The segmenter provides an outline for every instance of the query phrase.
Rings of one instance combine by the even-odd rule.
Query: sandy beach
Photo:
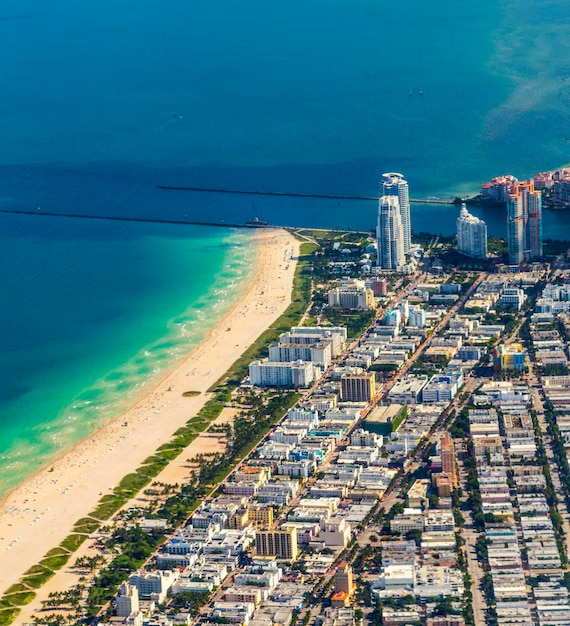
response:
[[[74,523],[94,509],[101,496],[109,493],[122,477],[134,470],[161,445],[171,439],[174,431],[195,415],[208,399],[207,390],[243,352],[289,305],[299,243],[285,230],[264,229],[254,232],[259,250],[256,270],[241,299],[196,348],[157,386],[131,408],[38,473],[6,496],[0,506],[0,588],[2,592],[18,580],[27,569],[40,561],[47,551],[56,546],[70,533]],[[217,448],[217,438],[206,433],[194,441],[188,449],[164,471],[180,478],[184,475],[183,462],[191,452],[208,452]],[[184,398],[182,393],[189,390],[202,392],[198,397]],[[55,587],[57,576],[47,586]]]

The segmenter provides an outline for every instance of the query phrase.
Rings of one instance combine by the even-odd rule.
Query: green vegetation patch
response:
[[[179,456],[182,450],[180,447],[176,447],[178,448],[171,448],[168,450],[161,452],[160,456],[165,459],[169,461],[174,459]]]
[[[376,314],[375,310],[369,311],[357,312],[340,309],[327,308],[323,312],[323,316],[331,325],[336,326],[342,325],[347,327],[347,333],[349,337],[356,337],[362,334],[367,327],[374,321]]]
[[[183,398],[184,397],[196,397],[200,395],[202,393],[199,391],[186,391],[182,393]]]
[[[197,416],[208,421],[212,421],[218,418],[222,412],[224,408],[224,404],[214,399],[207,402],[199,411]]]
[[[197,416],[190,419],[186,424],[190,428],[192,428],[194,432],[201,432],[205,430],[209,426],[211,422]]]
[[[126,498],[116,494],[110,494],[103,497],[100,501],[100,503],[95,510],[90,513],[89,516],[99,520],[107,520],[123,506],[126,502]]]
[[[0,610],[0,626],[7,626],[13,623],[15,619],[21,611],[19,608],[10,608],[8,609]]]
[[[48,571],[50,571],[46,567],[39,564],[38,564],[31,566],[29,569],[24,572],[24,576],[34,576],[46,573]]]
[[[52,570],[58,570],[62,568],[66,564],[70,557],[69,553],[64,555],[56,556],[45,558],[40,561],[40,564]]]
[[[183,449],[185,448],[197,438],[197,433],[187,430],[182,434],[177,435],[173,442],[175,444],[179,447]]]
[[[70,553],[75,551],[87,538],[87,535],[74,533],[66,537],[60,544],[61,547],[69,551]]]
[[[115,489],[115,493],[126,498],[130,498],[137,494],[138,492],[150,482],[150,477],[147,475],[136,473],[126,474]]]
[[[6,598],[12,605],[17,606],[22,606],[30,603],[36,596],[36,592],[32,591],[26,591],[28,592],[23,592],[15,594],[12,594]]]
[[[143,461],[139,470],[147,466],[162,465],[162,467],[166,467],[167,463],[163,457],[155,454],[149,457]]]
[[[65,549],[61,547],[57,547],[50,550],[45,554],[44,559],[47,558],[58,556],[67,555],[69,552]]]
[[[32,589],[38,589],[42,586],[51,578],[55,575],[55,571],[45,569],[44,573],[33,575],[28,575],[22,578],[22,582],[26,585]]]
[[[151,465],[145,465],[138,469],[136,473],[147,476],[151,479],[156,477],[166,466],[168,463],[165,459],[161,462],[157,462]]]
[[[21,583],[16,583],[7,589],[5,593],[6,596],[12,594],[29,591],[29,588],[25,585]]]
[[[73,530],[78,533],[82,533],[89,534],[96,531],[100,526],[100,522],[90,517],[84,517],[77,521],[74,526]],[[51,556],[49,552],[47,556]]]

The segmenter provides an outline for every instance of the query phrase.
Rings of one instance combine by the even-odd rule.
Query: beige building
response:
[[[427,508],[427,493],[429,485],[429,480],[425,479],[417,479],[411,486],[407,494],[407,506],[411,508],[420,508],[424,507]]]
[[[273,509],[271,506],[267,506],[251,505],[248,509],[249,520],[265,528],[271,528],[273,525]]]
[[[341,397],[343,401],[364,402],[374,402],[376,395],[375,374],[372,372],[369,373],[349,374],[343,374],[341,378]]]
[[[283,560],[294,561],[298,555],[297,534],[295,528],[290,528],[286,530],[267,530],[257,531],[255,537],[256,551],[258,556],[273,556]]]
[[[229,519],[229,528],[236,529],[240,530],[247,526],[249,522],[249,516],[247,508],[241,508],[232,513]]]
[[[372,309],[376,308],[373,291],[365,286],[364,282],[354,279],[348,279],[340,282],[332,289],[328,293],[328,302],[329,306],[334,307],[356,309]]]

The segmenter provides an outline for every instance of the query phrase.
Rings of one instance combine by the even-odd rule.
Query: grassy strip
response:
[[[42,574],[25,576],[22,580],[23,583],[32,589],[38,589],[44,585],[47,581],[55,575],[55,572],[48,570]]]
[[[44,557],[44,559],[47,558],[60,556],[67,555],[68,551],[63,548],[59,547],[57,547],[48,551]],[[8,593],[10,592],[5,592]]]
[[[187,392],[183,392],[182,395],[184,397],[195,397],[200,395],[202,393],[199,391],[185,391]]]
[[[6,596],[6,600],[14,606],[23,606],[30,603],[34,599],[37,594],[33,591],[28,591],[26,592],[21,592],[16,594],[12,594],[8,596]]]
[[[178,447],[174,448],[169,449],[171,450],[161,452],[160,457],[168,461],[170,461],[174,459],[181,453],[183,448],[181,447]]]
[[[173,439],[172,444],[179,448],[185,449],[197,436],[197,433],[193,432],[189,429],[180,429],[175,433],[176,437]]]
[[[147,474],[135,472],[126,475],[120,482],[118,486],[114,489],[114,493],[123,498],[127,499],[127,500],[132,498],[147,485],[151,481],[151,477]]]
[[[198,411],[197,418],[200,418],[201,421],[209,422],[213,421],[219,417],[224,408],[224,402],[220,402],[215,400],[210,400]]]
[[[166,460],[162,462],[157,462],[153,464],[143,466],[136,471],[139,473],[150,477],[151,479],[155,477],[169,464]]]
[[[61,547],[66,550],[70,553],[75,552],[82,544],[87,538],[85,534],[74,533],[65,538],[60,544]]]
[[[58,556],[53,556],[45,558],[40,561],[40,565],[42,565],[52,570],[57,570],[62,568],[68,561],[70,557],[70,553]]]
[[[8,609],[0,610],[0,626],[7,626],[10,624],[12,624],[21,611],[19,608],[10,608]]]
[[[164,468],[166,461],[162,456],[156,454],[149,457],[143,461],[139,470],[142,469],[150,468],[154,466],[162,465]]]
[[[202,432],[210,425],[210,421],[203,419],[199,417],[194,417],[187,422],[187,426],[196,434]],[[215,403],[215,400],[208,401]]]
[[[49,571],[46,567],[39,564],[35,564],[37,565],[34,565],[24,572],[24,576],[36,576],[41,575]]]
[[[21,583],[16,583],[10,587],[6,590],[5,595],[8,595],[22,592],[29,591],[29,588]]]
[[[114,494],[109,494],[101,498],[96,509],[89,514],[89,516],[99,520],[107,520],[122,506],[126,503],[126,498],[118,496]]]
[[[94,532],[99,528],[100,524],[98,521],[90,517],[82,518],[75,523],[73,530],[75,533],[90,534]],[[46,556],[50,556],[49,552]]]

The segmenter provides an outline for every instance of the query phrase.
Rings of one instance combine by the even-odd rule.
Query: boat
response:
[[[256,217],[252,220],[248,220],[246,223],[247,226],[251,226],[258,227],[268,226],[270,224],[266,221],[261,220],[257,217]]]
[[[248,226],[257,227],[261,227],[268,226],[268,222],[266,221],[260,220],[255,203],[252,202],[252,207],[254,211],[255,214],[255,218],[246,222],[247,227]]]

